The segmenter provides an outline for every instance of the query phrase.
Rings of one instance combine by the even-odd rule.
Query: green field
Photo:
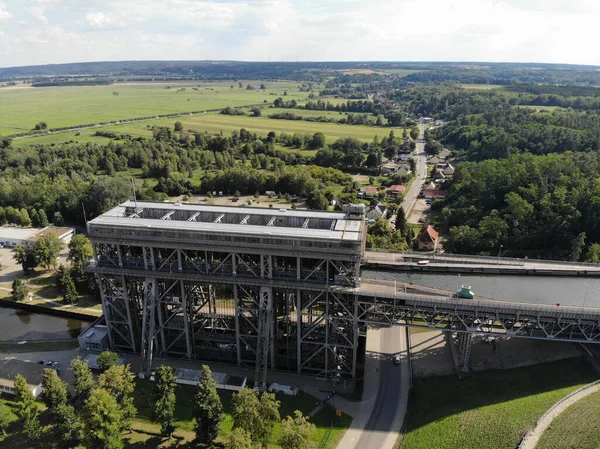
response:
[[[247,90],[245,85],[250,84],[257,88],[261,85],[258,81],[241,81],[244,88],[239,88],[236,82],[199,82],[139,83],[117,84],[102,86],[47,87],[39,88],[25,87],[0,89],[0,135],[10,135],[29,131],[40,121],[46,121],[49,128],[57,128],[164,114],[255,104],[271,103],[276,98],[283,95],[284,90],[289,90],[285,100],[305,100],[309,94],[305,92],[298,92],[298,82],[266,82],[267,90]]]
[[[352,136],[369,143],[376,135],[381,138],[387,135],[393,129],[396,135],[402,135],[403,129],[399,128],[366,126],[331,123],[310,122],[298,120],[279,120],[271,119],[266,116],[257,117],[243,116],[233,116],[216,113],[208,113],[197,115],[137,122],[128,124],[107,126],[102,128],[90,129],[79,131],[80,135],[76,136],[77,132],[69,132],[14,140],[13,145],[18,146],[24,146],[34,144],[48,144],[72,141],[107,143],[109,139],[101,137],[95,137],[91,135],[100,129],[120,134],[127,134],[137,137],[152,137],[151,129],[152,125],[173,127],[175,121],[181,121],[185,129],[202,132],[230,134],[234,130],[239,131],[242,127],[261,136],[266,136],[268,132],[313,134],[317,132],[324,132],[328,142],[334,142],[337,138]]]
[[[317,110],[292,109],[284,108],[267,108],[263,110],[263,116],[269,116],[272,114],[287,113],[291,113],[297,116],[308,117],[325,117],[332,118],[338,120],[345,117],[348,113],[335,111]],[[334,104],[338,102],[332,101],[337,99],[323,97],[322,100],[326,102],[328,101]],[[351,112],[350,114],[358,115],[362,115],[366,114],[371,116],[373,114],[367,113],[357,113]]]
[[[511,449],[515,448],[529,429],[535,426],[537,419],[560,398],[594,380],[596,376],[581,357],[509,370],[491,370],[472,374],[471,378],[462,379],[452,376],[416,379],[414,392],[409,403],[407,414],[408,431],[401,448],[406,449]]]
[[[503,85],[485,84],[461,84],[461,88],[462,87],[466,89],[483,90],[499,89],[503,89],[504,87]]]
[[[563,107],[557,106],[547,106],[527,105],[519,105],[518,107],[529,109],[534,109],[538,111],[552,111],[564,109]]]
[[[549,428],[545,431],[537,445],[536,449],[561,449],[565,448],[574,449],[597,449],[600,445],[600,392],[597,392],[582,399],[568,408],[557,417],[553,421]]]

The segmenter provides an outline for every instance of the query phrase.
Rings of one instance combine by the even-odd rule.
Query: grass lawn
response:
[[[195,387],[178,384],[176,390],[177,407],[175,416],[177,431],[193,432],[193,410]],[[280,414],[282,418],[293,414],[293,410],[300,410],[303,414],[307,415],[321,402],[311,396],[301,392],[295,397],[291,397],[280,394],[276,398],[281,401]],[[150,424],[151,414],[151,399],[152,383],[146,380],[136,380],[135,404],[138,410],[138,419],[140,423]],[[311,420],[317,427],[317,431],[312,438],[315,447],[325,439],[329,431],[330,423],[330,413],[336,412],[326,405]],[[222,424],[221,434],[225,435],[231,431],[233,424],[231,416],[231,401],[233,392],[218,390],[224,407],[225,419]],[[333,448],[351,422],[351,418],[345,414],[334,425],[334,429],[326,447]],[[280,436],[281,426],[277,424],[270,439],[269,444],[275,447]]]
[[[473,374],[470,378],[460,380],[454,376],[415,379],[415,391],[409,402],[407,417],[408,432],[401,449],[456,449],[514,449],[528,430],[534,426],[538,418],[560,398],[594,380],[596,376],[580,357],[556,362],[509,370],[492,370]]]
[[[308,93],[298,91],[298,82],[266,82],[267,90],[247,90],[246,85],[251,84],[258,89],[260,82],[253,81],[242,81],[243,88],[239,88],[237,84],[225,81],[211,82],[187,82],[128,83],[99,86],[86,86],[0,89],[0,135],[8,135],[30,131],[40,121],[46,121],[49,128],[55,128],[157,115],[254,104],[271,103],[278,97],[283,95],[284,90],[288,91],[286,99],[306,100]]]
[[[537,445],[537,449],[561,449],[565,448],[576,449],[597,449],[600,445],[600,391],[586,397],[569,407],[554,420],[549,428],[545,431]]]

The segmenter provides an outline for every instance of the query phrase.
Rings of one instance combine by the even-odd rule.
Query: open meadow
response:
[[[45,121],[50,129],[128,119],[164,114],[180,113],[237,106],[270,103],[287,90],[286,100],[306,100],[308,93],[299,91],[299,83],[294,81],[278,82],[265,82],[267,89],[259,90],[261,81],[240,81],[242,87],[236,82],[231,81],[197,82],[118,83],[110,85],[92,86],[0,88],[0,135],[11,135],[31,131],[38,122]],[[248,83],[257,89],[247,90]]]
[[[328,143],[332,143],[340,137],[355,137],[362,141],[369,142],[377,135],[380,139],[388,134],[392,129],[398,137],[402,135],[403,128],[381,127],[332,123],[312,122],[300,120],[281,120],[271,119],[267,115],[280,110],[276,109],[266,109],[261,117],[223,115],[219,113],[211,113],[129,123],[62,133],[17,139],[13,141],[13,146],[24,146],[34,144],[47,144],[73,141],[107,143],[109,139],[102,137],[92,136],[97,130],[103,130],[119,134],[128,134],[134,137],[152,137],[151,126],[164,126],[173,128],[175,122],[180,121],[186,130],[201,132],[230,134],[234,130],[238,131],[242,128],[264,137],[271,131],[278,133],[290,133],[313,134],[317,132],[324,132]],[[299,115],[317,112],[324,116],[327,111],[311,111],[282,109],[282,111],[293,111]],[[344,117],[335,112],[333,117]]]

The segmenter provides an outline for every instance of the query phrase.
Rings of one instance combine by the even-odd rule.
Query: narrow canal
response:
[[[576,277],[520,276],[477,275],[463,274],[430,274],[403,272],[391,272],[364,270],[361,276],[374,279],[396,280],[400,282],[412,282],[418,285],[447,290],[455,292],[459,290],[462,285],[470,285],[476,296],[480,296],[507,301],[547,304],[559,304],[567,306],[580,306],[600,308],[600,279],[591,277],[581,278]]]
[[[0,341],[47,340],[67,339],[77,337],[81,331],[89,324],[81,320],[44,315],[18,309],[4,308],[0,308]]]

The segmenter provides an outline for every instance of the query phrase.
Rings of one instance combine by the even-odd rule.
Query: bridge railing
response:
[[[582,262],[574,262],[554,260],[513,258],[488,256],[441,253],[414,252],[406,251],[393,251],[381,249],[368,249],[368,252],[391,253],[401,255],[406,258],[412,258],[422,260],[428,260],[435,261],[448,260],[457,261],[453,263],[484,262],[491,265],[523,265],[524,263],[541,264],[563,265],[587,267],[600,268],[600,264],[596,263]]]
[[[516,311],[537,315],[567,318],[590,319],[596,320],[600,319],[600,310],[588,307],[562,306],[542,304],[534,304],[505,301],[500,301],[477,299],[461,299],[454,297],[438,297],[432,298],[425,295],[409,294],[382,289],[375,287],[367,290],[362,289],[358,294],[362,297],[363,301],[369,303],[368,298],[374,299],[378,297],[390,299],[410,301],[412,304],[417,305],[433,307],[446,306],[453,309],[461,310],[471,310],[475,309],[486,310],[491,310],[501,313],[504,311],[512,313]]]

